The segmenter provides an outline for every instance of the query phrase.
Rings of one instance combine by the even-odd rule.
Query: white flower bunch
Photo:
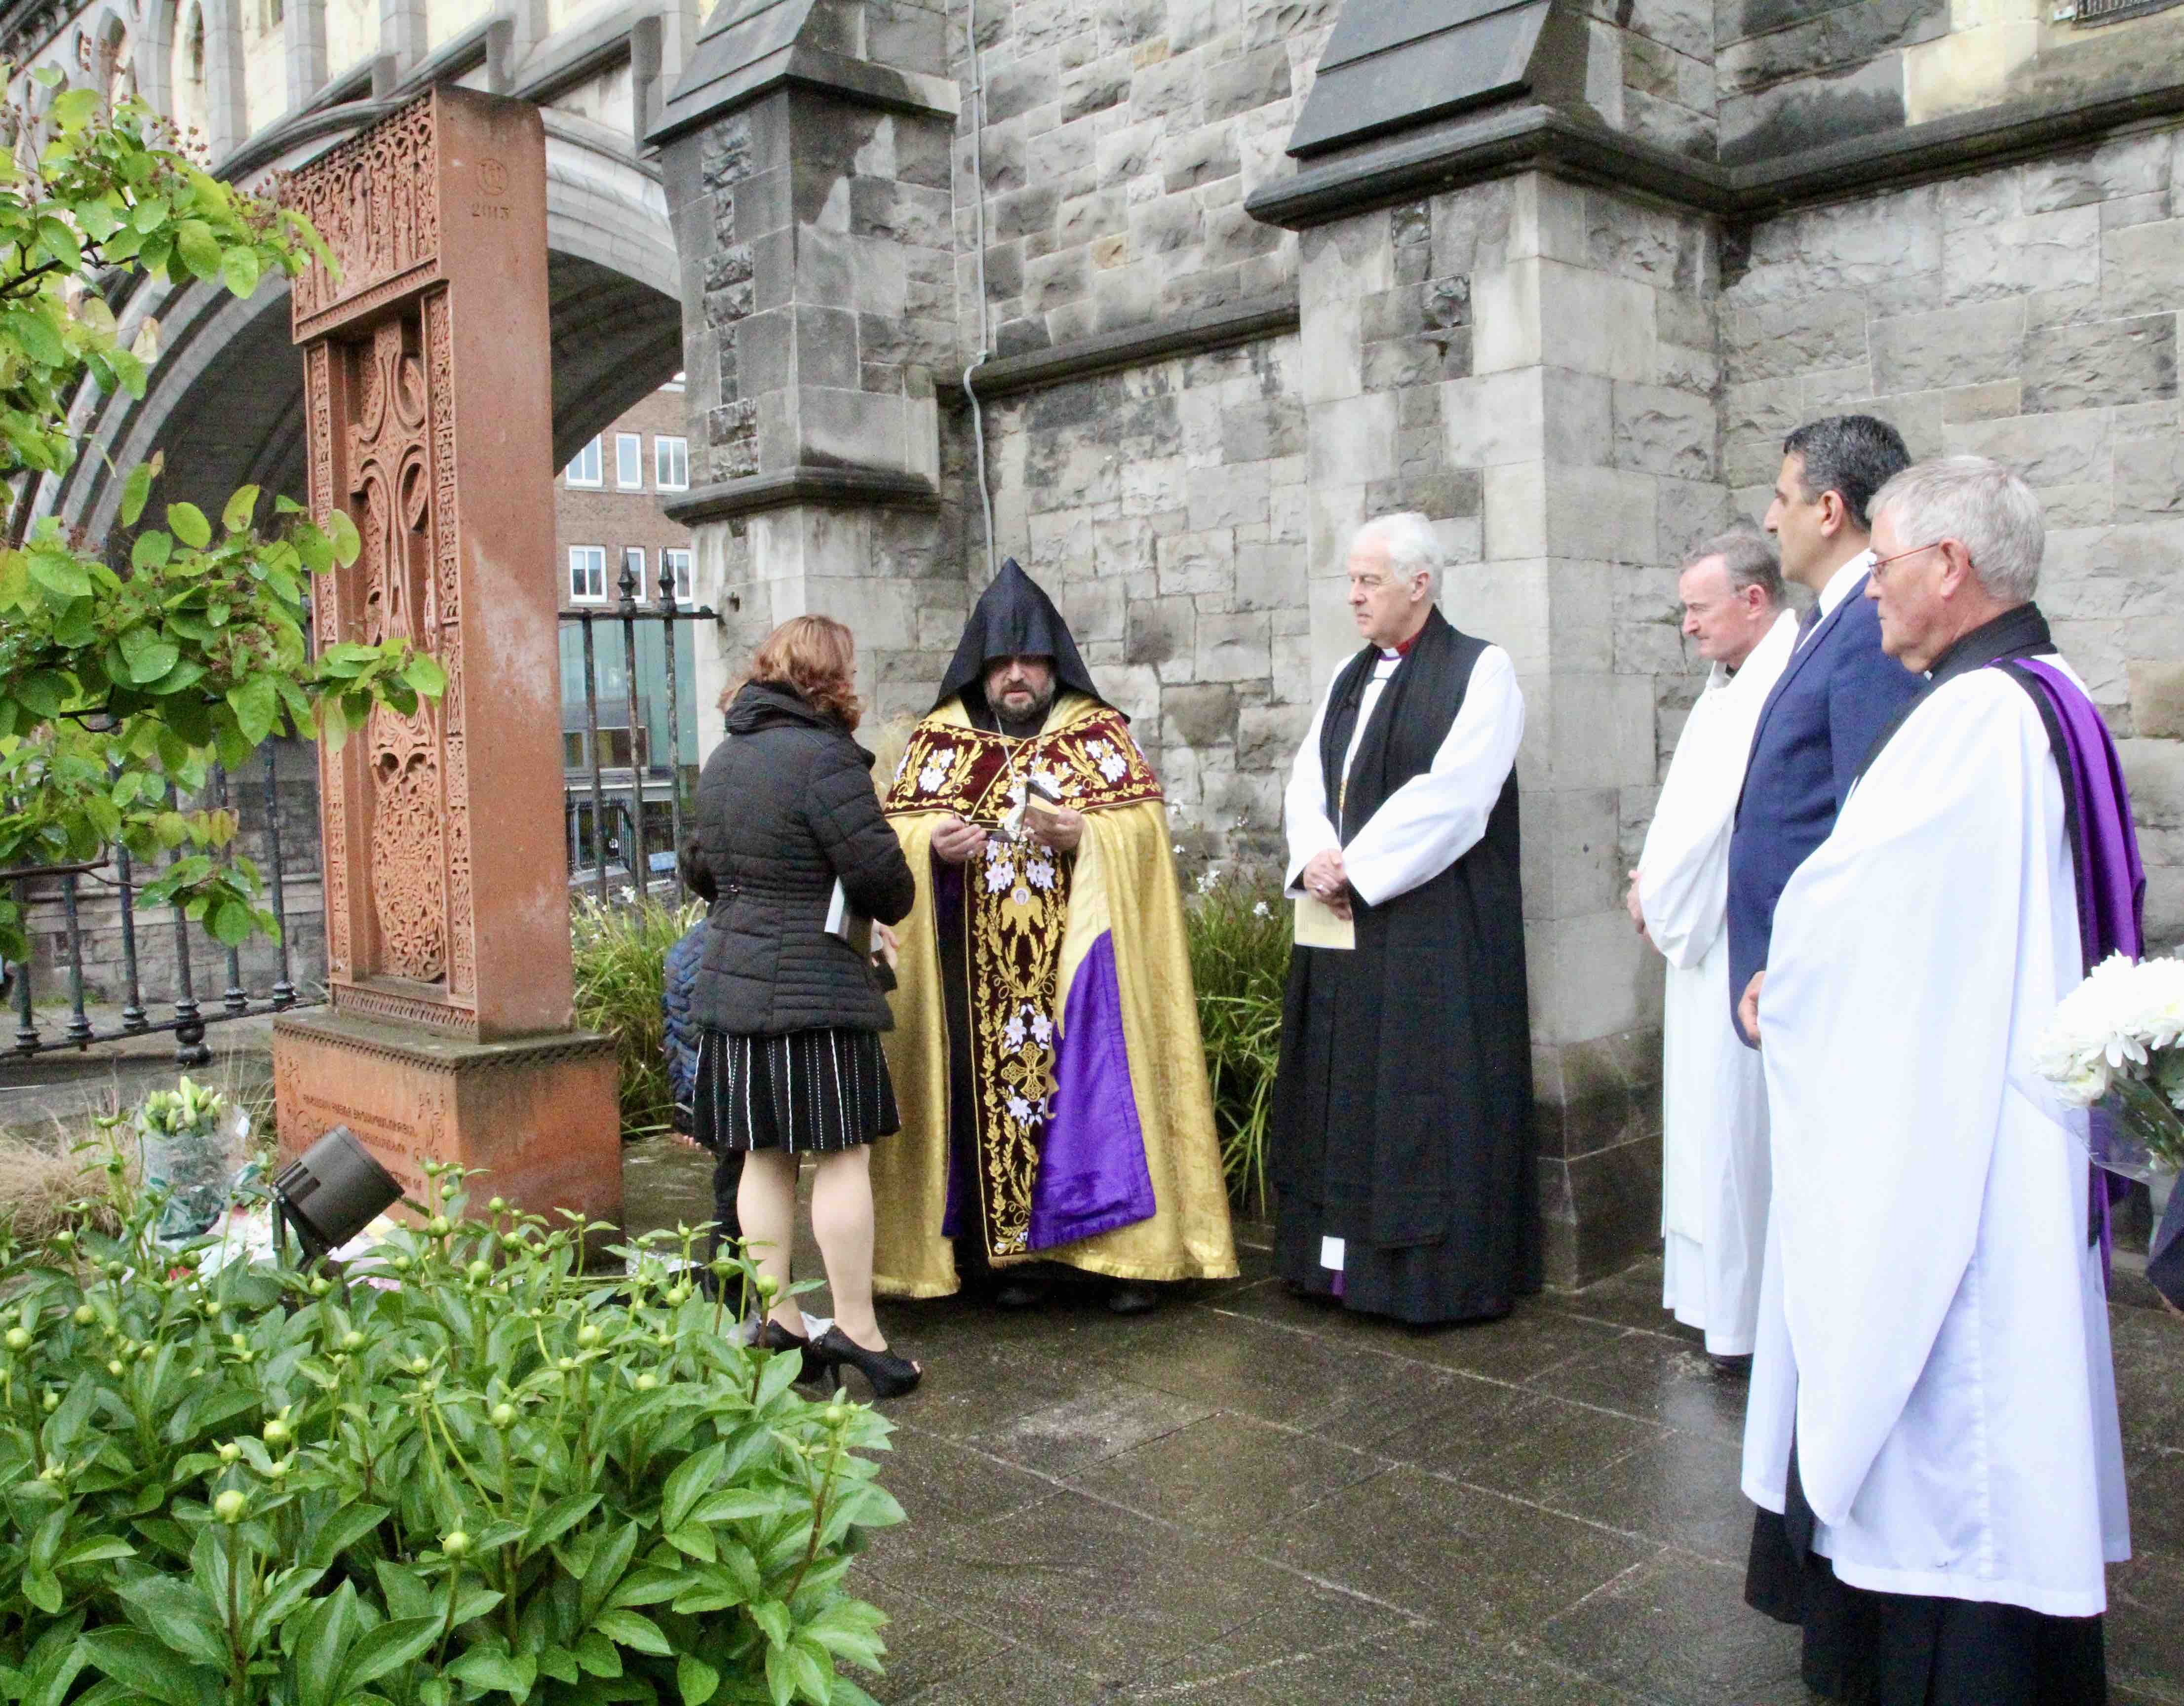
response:
[[[2109,1102],[2128,1129],[2161,1164],[2173,1166],[2184,1158],[2184,1123],[2176,1114],[2184,1106],[2184,960],[2167,956],[2135,962],[2119,952],[2100,964],[2059,1004],[2035,1049],[2034,1064],[2066,1103],[2084,1107]]]

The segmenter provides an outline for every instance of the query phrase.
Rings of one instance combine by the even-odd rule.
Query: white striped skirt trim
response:
[[[843,1029],[816,1029],[768,1036],[705,1030],[699,1044],[694,1098],[694,1136],[712,1151],[785,1150],[794,1154],[846,1151],[900,1129],[900,1118],[878,1032]]]

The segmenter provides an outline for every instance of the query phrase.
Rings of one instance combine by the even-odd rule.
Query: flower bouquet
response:
[[[2038,1045],[2035,1064],[2065,1102],[2090,1108],[2089,1148],[2094,1162],[2111,1172],[2139,1179],[2184,1169],[2184,962],[2173,956],[2133,962],[2119,952],[2100,964],[2059,1006]]]

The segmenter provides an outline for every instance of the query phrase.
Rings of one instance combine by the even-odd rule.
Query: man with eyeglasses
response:
[[[1961,455],[1913,466],[1875,494],[1867,607],[1916,693],[1858,763],[1830,835],[1791,876],[1775,906],[1768,964],[1741,1004],[1743,1026],[1759,1040],[1768,1088],[1774,1193],[1741,1479],[1758,1514],[1745,1592],[1755,1608],[1803,1628],[1805,1681],[1824,1696],[1891,1706],[2092,1706],[2104,1700],[2104,1566],[2130,1555],[2103,1275],[2105,1189],[2087,1163],[2086,1114],[2060,1105],[2031,1064],[2039,1034],[2093,961],[2140,949],[2142,884],[2115,748],[2033,600],[2045,537],[2040,503],[2020,477],[1987,459]]]
[[[1759,714],[1730,839],[1728,881],[1729,999],[1733,1010],[1767,956],[1775,900],[1791,874],[1828,834],[1858,766],[1882,728],[1916,689],[1912,677],[1884,653],[1873,609],[1862,594],[1869,560],[1868,505],[1875,492],[1910,461],[1897,429],[1869,415],[1849,415],[1813,421],[1789,435],[1764,526],[1777,538],[1784,577],[1814,593],[1792,654]]]
[[[1291,957],[1270,1125],[1272,1171],[1278,1192],[1275,1268],[1293,1291],[1416,1325],[1498,1317],[1540,1285],[1541,1262],[1515,766],[1525,705],[1508,653],[1450,624],[1437,606],[1446,552],[1429,518],[1410,511],[1370,520],[1354,535],[1346,559],[1348,603],[1362,645],[1334,676],[1294,761],[1284,794],[1287,889],[1305,920],[1325,913],[1347,923],[1323,936],[1301,927]]]

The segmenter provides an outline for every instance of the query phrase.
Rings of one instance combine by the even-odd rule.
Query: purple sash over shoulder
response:
[[[2116,747],[2098,711],[2080,687],[2051,661],[2021,656],[2002,665],[2030,690],[2042,716],[2060,771],[2075,874],[2084,969],[2088,972],[2115,952],[2137,960],[2143,951],[2142,908],[2145,881],[2126,786]],[[2109,1271],[2112,1246],[2108,1175],[2094,1169],[2094,1194],[2099,1212],[2104,1278]],[[2094,1120],[2109,1118],[2103,1110],[2094,1109]]]

